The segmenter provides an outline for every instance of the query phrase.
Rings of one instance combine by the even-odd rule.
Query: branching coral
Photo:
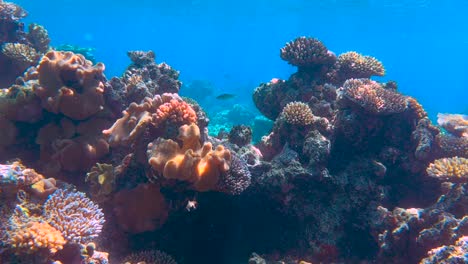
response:
[[[221,175],[228,172],[231,159],[231,152],[219,144],[214,150],[211,143],[207,142],[201,146],[200,141],[200,131],[197,125],[182,125],[179,130],[179,139],[182,143],[181,148],[178,143],[172,140],[158,139],[148,145],[148,155],[149,163],[155,171],[167,179],[174,179],[189,182],[196,191],[203,191],[216,190],[219,179]]]
[[[47,222],[62,233],[63,237],[70,243],[85,243],[91,241],[98,236],[102,229],[105,220],[101,209],[86,197],[84,193],[78,192],[65,191],[61,189],[57,189],[49,198],[44,205],[44,216]]]
[[[305,37],[300,37],[286,44],[286,46],[281,49],[280,55],[282,59],[295,66],[304,67],[314,67],[326,65],[331,65],[336,61],[336,56],[326,48],[324,44],[320,41],[318,39]]]
[[[343,95],[355,104],[363,108],[367,112],[376,115],[386,115],[398,113],[405,111],[408,105],[406,97],[396,92],[382,88],[381,85],[374,81],[367,79],[348,79],[343,86]]]
[[[59,231],[47,223],[43,222],[37,222],[33,221],[27,223],[23,226],[14,230],[9,236],[7,243],[12,247],[19,253],[23,252],[28,253],[32,253],[38,251],[42,249],[46,249],[52,254],[53,254],[62,249],[66,242],[60,231]]]
[[[314,116],[312,112],[312,111],[308,105],[302,102],[291,102],[286,105],[283,109],[281,114],[285,119],[287,123],[294,125],[299,125],[304,126],[312,124],[314,120]]]
[[[438,117],[437,121],[439,125],[445,129],[450,133],[456,136],[461,137],[468,137],[468,117],[467,115],[455,114],[444,114],[440,113],[436,116]]]
[[[123,113],[123,117],[117,120],[112,127],[103,131],[103,133],[108,139],[109,143],[113,146],[130,144],[135,141],[137,137],[143,133],[149,125],[156,128],[167,122],[180,125],[183,124],[188,124],[196,122],[197,116],[194,110],[176,94],[170,94],[166,93],[162,95],[156,95],[153,99],[145,98],[141,104],[132,103]]]
[[[16,65],[17,65],[24,71],[27,67],[35,65],[39,57],[39,55],[36,50],[32,47],[28,45],[19,43],[5,43],[2,47],[1,52],[12,61]]]
[[[451,181],[456,182],[460,181],[463,182],[468,182],[468,159],[459,157],[453,157],[451,158],[444,158],[436,160],[428,166],[427,170],[427,174],[432,177],[438,178],[438,179]]]
[[[55,113],[62,113],[66,116],[76,120],[82,120],[90,117],[103,109],[104,101],[103,95],[104,89],[104,77],[103,72],[105,68],[103,63],[99,63],[94,66],[81,55],[70,52],[50,51],[43,56],[38,68],[39,83],[34,86],[34,91],[41,100],[44,108],[49,111]]]
[[[382,76],[386,73],[382,63],[375,58],[370,56],[364,56],[356,52],[352,51],[353,52],[347,52],[339,55],[337,60],[338,72],[339,77],[344,81],[344,80],[352,78],[369,78],[372,76]]]

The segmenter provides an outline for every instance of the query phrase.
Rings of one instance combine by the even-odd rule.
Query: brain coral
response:
[[[348,79],[343,85],[342,91],[344,96],[345,97],[355,104],[359,106],[367,112],[376,115],[386,115],[398,113],[405,111],[408,105],[407,97],[404,96],[394,91],[384,89],[381,85],[374,81],[367,79]]]
[[[44,216],[50,224],[50,225],[59,230],[67,241],[73,243],[85,243],[91,241],[98,236],[105,221],[104,216],[101,209],[89,199],[81,192],[66,191],[59,189],[50,195],[44,206]]]
[[[63,113],[64,115],[76,120],[82,120],[88,118],[103,109],[104,101],[103,95],[105,78],[103,72],[105,68],[104,64],[99,63],[94,66],[82,55],[69,52],[49,51],[43,56],[38,68],[39,83],[34,85],[34,91],[42,102],[42,106],[47,110],[54,113]]]
[[[66,242],[60,231],[51,226],[47,223],[41,222],[37,222],[33,221],[28,223],[12,232],[9,236],[7,243],[20,252],[32,253],[41,249],[46,249],[53,254],[62,249]]]
[[[447,180],[453,182],[457,182],[459,181],[464,182],[468,182],[468,159],[460,157],[453,157],[451,158],[444,158],[436,160],[428,166],[427,171],[428,175],[442,180]]]
[[[300,37],[286,44],[286,46],[282,48],[280,54],[281,58],[289,63],[289,64],[300,67],[313,67],[325,65],[331,65],[336,61],[336,56],[326,48],[324,44],[320,41],[318,39],[305,37]]]
[[[213,149],[212,144],[206,141],[201,147],[200,140],[200,130],[196,124],[181,126],[179,130],[179,139],[182,143],[181,148],[176,141],[159,138],[148,145],[148,155],[149,163],[156,172],[168,179],[175,179],[189,182],[195,190],[200,191],[216,190],[220,176],[228,171],[231,160],[231,154],[229,150],[220,145]]]

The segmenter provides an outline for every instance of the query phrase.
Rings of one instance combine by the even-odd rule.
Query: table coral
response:
[[[42,58],[38,68],[39,83],[34,86],[34,91],[41,100],[44,108],[49,111],[55,113],[62,113],[66,116],[76,120],[82,120],[90,117],[103,109],[104,103],[103,93],[104,91],[104,77],[103,72],[105,68],[103,63],[99,63],[94,66],[81,55],[70,52],[49,51]]]
[[[182,143],[181,148],[175,140],[157,139],[148,145],[148,162],[155,171],[167,179],[175,179],[191,183],[193,188],[198,191],[204,191],[215,190],[220,175],[228,171],[231,160],[231,152],[219,144],[214,150],[210,142],[205,142],[202,147],[200,143],[200,129],[194,124],[181,126],[179,130],[179,139]]]
[[[105,221],[101,209],[85,196],[85,194],[80,192],[65,191],[60,188],[51,195],[44,205],[44,216],[48,223],[55,228],[60,231],[66,240],[71,243],[84,243],[89,242],[96,238],[99,234]]]
[[[326,48],[324,44],[320,41],[318,39],[306,37],[300,37],[286,44],[286,46],[282,48],[280,54],[282,59],[295,66],[304,67],[313,67],[325,65],[331,65],[336,61],[336,56]]]
[[[369,78],[372,76],[385,76],[385,69],[382,63],[375,58],[370,56],[364,56],[356,52],[350,51],[339,55],[337,60],[338,74],[341,79],[344,80],[352,78]]]

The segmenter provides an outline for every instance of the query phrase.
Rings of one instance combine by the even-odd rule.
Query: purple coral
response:
[[[218,186],[219,190],[230,194],[237,195],[241,193],[250,186],[251,182],[251,174],[247,167],[247,163],[241,158],[236,155],[232,155],[231,161],[230,168],[226,175],[223,175],[220,179]]]
[[[91,241],[98,236],[102,229],[104,222],[104,215],[101,209],[89,199],[82,192],[66,191],[60,189],[51,194],[44,205],[44,215],[50,225],[60,231],[67,241],[74,243],[86,243]]]

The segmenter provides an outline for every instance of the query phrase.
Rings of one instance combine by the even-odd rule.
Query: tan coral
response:
[[[304,126],[312,124],[314,120],[314,116],[310,107],[306,104],[302,102],[291,102],[286,105],[283,109],[281,114],[285,119],[287,123],[294,125],[300,125]]]
[[[460,157],[453,157],[451,158],[444,158],[436,160],[428,166],[427,171],[428,175],[442,180],[447,180],[453,182],[468,182],[468,159]]]
[[[7,57],[12,60],[14,64],[19,66],[23,71],[28,67],[36,64],[39,57],[39,55],[36,50],[28,45],[19,43],[5,43],[2,47],[1,52]]]
[[[175,179],[189,182],[194,189],[198,191],[203,191],[216,190],[220,175],[226,173],[229,169],[231,158],[231,154],[229,150],[220,145],[213,149],[212,144],[207,142],[201,146],[200,141],[200,130],[196,124],[181,126],[179,130],[179,139],[182,143],[181,148],[178,143],[172,140],[158,139],[148,145],[148,153],[149,163],[155,171],[167,179]]]
[[[437,121],[439,125],[449,132],[449,133],[459,137],[468,137],[468,117],[467,115],[457,114],[446,114],[440,113],[436,116],[438,117]]]
[[[94,66],[84,56],[70,52],[49,51],[43,56],[38,68],[39,83],[34,86],[34,92],[38,95],[42,102],[43,107],[47,110],[54,113],[62,113],[66,116],[76,120],[82,120],[88,118],[103,109],[104,101],[103,95],[104,89],[104,77],[103,72],[105,68],[103,63],[99,63]]]
[[[22,252],[31,253],[38,251],[42,249],[46,249],[52,254],[53,254],[62,249],[66,242],[60,231],[51,226],[47,223],[43,222],[29,222],[24,226],[13,231],[9,236],[7,243],[9,244],[18,251],[18,253]]]
[[[337,65],[338,63],[339,73],[340,77],[344,80],[351,78],[369,78],[372,76],[381,76],[385,75],[385,69],[382,63],[375,58],[370,56],[365,56],[353,51],[342,54],[338,56]]]

